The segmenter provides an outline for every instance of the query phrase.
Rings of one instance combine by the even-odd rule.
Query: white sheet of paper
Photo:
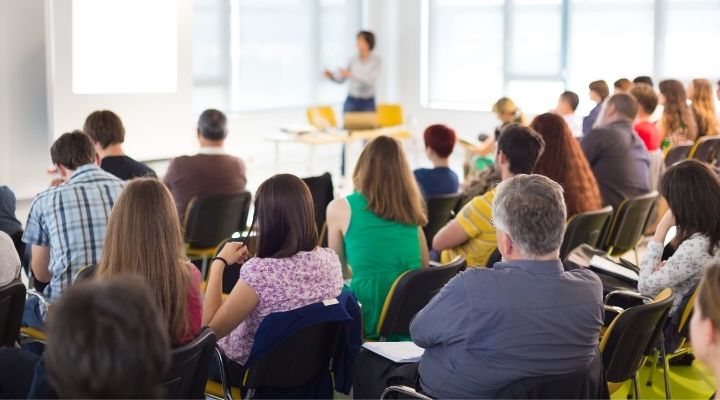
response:
[[[396,363],[409,363],[419,361],[425,350],[416,345],[412,342],[365,342],[363,347]]]
[[[601,270],[633,280],[636,282],[639,280],[639,275],[635,272],[627,268],[618,265],[604,258],[597,256],[593,256],[590,262],[590,266]]]

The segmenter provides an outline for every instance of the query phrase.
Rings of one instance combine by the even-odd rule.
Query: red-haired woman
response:
[[[449,158],[453,150],[456,140],[456,134],[454,130],[445,125],[437,124],[429,126],[425,131],[424,136],[425,148],[427,157],[433,163],[433,168],[419,168],[414,171],[415,177],[421,190],[426,197],[436,196],[457,193],[459,185],[457,174],[449,168]]]

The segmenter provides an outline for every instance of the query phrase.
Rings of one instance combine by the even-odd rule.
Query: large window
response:
[[[343,89],[322,79],[322,69],[345,66],[349,56],[355,52],[355,36],[361,25],[361,0],[195,0],[195,21],[194,54],[196,103],[211,104],[221,102],[216,106],[236,111],[244,111],[300,107],[319,102],[339,102],[343,96]]]
[[[659,79],[669,77],[684,79],[699,77],[715,78],[720,70],[720,52],[715,51],[710,44],[720,42],[720,1],[716,0],[426,0],[427,57],[424,104],[431,107],[487,110],[496,99],[504,95],[511,96],[528,111],[545,111],[554,105],[560,92],[566,89],[576,91],[581,97],[581,112],[593,106],[587,99],[587,85],[591,80],[604,79],[611,85],[616,78],[649,75]]]

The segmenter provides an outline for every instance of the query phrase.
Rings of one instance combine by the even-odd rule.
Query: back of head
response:
[[[400,142],[395,139],[385,136],[379,136],[368,143],[363,150],[359,158],[353,174],[353,181],[355,189],[363,194],[367,199],[368,207],[373,213],[382,218],[406,224],[423,226],[428,222],[423,198],[413,174],[410,168]]]
[[[95,163],[95,151],[92,143],[89,137],[79,130],[75,131],[61,135],[53,144],[50,151],[53,164],[59,164],[70,170],[75,170],[85,165]]]
[[[702,320],[709,319],[714,328],[716,333],[720,332],[720,263],[716,261],[705,266],[704,276],[697,290],[697,307],[695,311],[699,315]]]
[[[596,80],[598,81],[594,81],[589,84],[589,90],[593,91],[598,94],[603,102],[609,95],[609,88],[607,84],[604,80]]]
[[[631,89],[633,85],[631,81],[629,79],[625,78],[620,78],[614,82],[614,88],[619,91],[623,92],[627,92]]]
[[[626,93],[618,93],[613,95],[608,99],[606,105],[608,107],[613,105],[617,113],[620,118],[632,121],[636,118],[638,107],[638,103],[636,99],[631,95]]]
[[[678,243],[696,233],[703,234],[709,238],[711,245],[709,249],[709,254],[714,254],[715,248],[720,242],[720,192],[720,179],[711,168],[699,161],[690,159],[680,162],[669,168],[662,177],[660,183],[660,192],[667,202],[675,218],[678,231]]]
[[[637,85],[640,84],[648,85],[652,88],[654,85],[652,78],[649,76],[637,76],[637,77],[633,79],[633,83]]]
[[[558,251],[562,243],[564,234],[567,214],[563,196],[563,189],[559,184],[542,175],[518,175],[499,184],[497,188],[492,207],[493,218],[496,228],[509,236],[522,255],[530,259],[546,256]]]
[[[560,95],[561,99],[567,103],[572,111],[576,111],[579,104],[579,97],[575,92],[569,91],[565,91]]]
[[[124,142],[125,131],[121,120],[116,114],[108,110],[94,111],[86,118],[83,129],[84,133],[90,136],[93,142],[98,143],[103,149],[114,144],[119,144]]]
[[[655,110],[657,106],[658,102],[658,97],[656,93],[651,86],[645,84],[641,84],[633,87],[630,93],[637,101],[640,108],[641,107],[644,112],[648,114],[652,114]]]
[[[261,258],[284,258],[292,256],[302,251],[311,251],[317,246],[318,237],[312,196],[306,184],[298,177],[288,174],[280,174],[272,177],[261,184],[257,191],[255,199],[255,220],[258,236],[256,243],[256,255]]]
[[[189,329],[189,319],[186,306],[190,279],[185,251],[182,231],[173,199],[167,188],[158,179],[146,178],[138,178],[130,182],[124,189],[113,208],[109,218],[104,245],[97,272],[100,277],[135,275],[142,277],[150,286],[156,303],[162,312],[166,323],[166,329],[172,342],[178,344],[181,337],[185,336]]]
[[[521,125],[526,123],[524,115],[520,109],[515,103],[514,101],[507,97],[502,97],[492,105],[492,112],[505,115],[514,115],[514,123],[521,124]]]
[[[68,289],[54,306],[47,323],[47,345],[44,356],[49,382],[61,398],[159,398],[162,394],[162,383],[170,362],[170,346],[159,311],[153,302],[150,293],[141,279],[118,279],[82,282]]]
[[[671,79],[661,81],[659,85],[659,90],[665,99],[663,114],[661,122],[670,134],[677,131],[682,131],[686,133],[690,139],[694,140],[697,133],[697,125],[690,108],[687,104],[687,97],[684,85],[678,80]]]
[[[224,140],[227,136],[227,118],[221,111],[214,109],[206,109],[200,116],[198,122],[198,131],[205,139],[213,141],[219,141]]]
[[[450,156],[454,148],[456,140],[456,134],[454,130],[445,125],[439,124],[433,125],[426,128],[424,132],[424,137],[425,147],[432,149],[440,158],[446,158]]]
[[[376,38],[374,33],[370,31],[361,31],[357,34],[357,38],[363,38],[363,39],[368,45],[369,50],[373,50],[375,46],[376,42]]]
[[[699,133],[706,135],[715,135],[719,133],[718,118],[716,112],[715,101],[712,84],[708,79],[693,79],[692,83],[692,94],[690,98],[692,102],[692,108],[698,118],[698,125],[701,125],[704,131]]]
[[[515,175],[520,174],[531,174],[538,160],[544,149],[545,145],[543,138],[531,128],[514,124],[505,128],[500,135],[497,146],[498,152],[502,152],[508,160],[510,172]]]

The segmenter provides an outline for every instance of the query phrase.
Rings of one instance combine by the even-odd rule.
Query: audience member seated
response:
[[[23,241],[32,246],[31,268],[36,282],[48,283],[43,292],[49,303],[58,300],[65,288],[71,284],[79,271],[89,265],[96,264],[99,260],[105,236],[107,221],[112,208],[123,188],[123,181],[96,166],[96,155],[89,137],[78,130],[61,135],[50,148],[51,158],[61,177],[63,183],[38,194],[32,202]],[[41,327],[44,315],[35,296],[26,301],[23,324],[33,327]]]
[[[42,359],[36,354],[16,348],[0,348],[0,398],[163,398],[162,386],[166,371],[170,364],[170,347],[161,314],[154,303],[150,292],[141,279],[127,278],[92,282],[84,282],[72,287],[54,307],[47,324],[47,347]]]
[[[442,251],[441,260],[447,262],[458,255],[462,255],[466,258],[468,266],[477,267],[485,266],[497,247],[496,234],[492,219],[492,205],[496,190],[491,190],[483,195],[474,198],[462,208],[458,215],[437,233],[433,240],[432,246],[435,251]],[[518,174],[531,174],[544,148],[544,143],[542,137],[530,128],[514,125],[510,125],[504,129],[498,140],[498,147],[495,167],[500,170],[502,179],[506,180]]]
[[[719,101],[720,99],[720,80],[718,80],[717,85],[716,96]]]
[[[587,134],[593,127],[601,112],[602,104],[609,95],[609,89],[607,83],[603,80],[599,80],[589,83],[589,95],[591,100],[597,104],[583,120],[582,128],[583,134]]]
[[[664,107],[662,116],[658,124],[658,129],[660,134],[661,140],[671,146],[675,145],[684,141],[694,141],[697,137],[697,124],[690,107],[687,103],[686,92],[682,82],[675,80],[665,80],[660,82],[659,87],[660,92],[659,101]]]
[[[563,118],[553,113],[545,113],[534,118],[530,125],[543,139],[545,143],[544,149],[534,169],[535,174],[544,175],[561,185],[564,190],[564,197],[567,210],[568,218],[580,213],[597,210],[602,207],[599,188],[592,171],[578,142],[573,136]]]
[[[508,384],[523,378],[568,374],[585,369],[598,356],[598,341],[604,315],[602,283],[596,274],[585,268],[565,272],[558,254],[565,228],[566,214],[561,185],[541,175],[521,175],[505,181],[498,186],[493,205],[493,213],[498,232],[497,241],[504,261],[495,265],[494,269],[469,269],[457,275],[413,319],[410,330],[414,343],[425,349],[414,377],[409,383],[419,382],[420,390],[433,398],[493,398]],[[371,385],[375,382],[361,382],[357,386]]]
[[[155,303],[161,312],[172,345],[178,346],[191,341],[200,331],[202,315],[202,302],[200,292],[200,274],[197,268],[188,261],[185,255],[185,248],[182,231],[172,197],[167,188],[159,180],[148,178],[139,178],[130,182],[118,199],[109,218],[105,242],[100,260],[94,274],[97,278],[112,278],[118,276],[134,275],[142,278],[149,286]]]
[[[0,231],[0,286],[3,286],[18,278],[21,266],[21,262],[19,256],[12,240],[5,232]]]
[[[594,129],[582,138],[581,146],[597,180],[604,204],[617,208],[624,199],[638,196],[649,192],[649,157],[646,149],[640,138],[634,133],[632,125],[637,113],[637,101],[629,94],[621,93],[612,96],[607,100],[602,113]]]
[[[565,91],[560,96],[555,111],[555,113],[561,116],[565,121],[570,129],[571,132],[574,137],[583,137],[583,129],[582,122],[576,114],[575,112],[579,104],[579,98],[577,94],[571,91]]]
[[[690,338],[693,354],[714,373],[716,381],[716,390],[720,389],[720,347],[717,343],[720,343],[720,263],[716,263],[706,266],[704,276],[699,286],[690,325]]]
[[[502,130],[509,125],[514,124],[526,125],[526,119],[519,107],[508,97],[501,97],[492,107],[492,112],[495,113],[497,118],[501,124],[495,128],[493,136],[482,137],[486,135],[481,135],[480,139],[482,143],[478,146],[464,145],[470,153],[481,156],[492,155],[495,151],[495,145]]]
[[[700,282],[704,267],[708,262],[720,262],[720,215],[717,210],[720,203],[720,178],[707,166],[698,160],[687,160],[674,165],[666,171],[660,182],[660,192],[667,202],[669,209],[658,224],[653,240],[648,243],[646,252],[640,263],[638,289],[642,295],[653,296],[668,286],[676,293],[672,312],[676,309],[684,296]],[[677,232],[668,245],[675,251],[666,261],[661,261],[666,237],[672,226],[677,227]]]
[[[223,146],[228,133],[226,116],[218,110],[208,109],[201,114],[198,122],[197,135],[200,146],[199,154],[191,156],[183,156],[175,158],[170,164],[163,181],[169,188],[174,197],[181,221],[184,221],[187,206],[192,197],[204,197],[214,195],[239,193],[245,190],[247,181],[244,162],[239,158],[226,154]]]
[[[0,231],[4,232],[9,235],[12,235],[22,230],[22,226],[15,216],[16,204],[16,199],[14,193],[6,186],[0,186]]]
[[[114,175],[123,180],[129,180],[133,178],[147,176],[156,177],[155,172],[150,168],[126,155],[123,150],[122,145],[124,141],[125,131],[121,120],[116,114],[108,110],[94,111],[86,118],[83,129],[84,133],[89,135],[95,148],[96,152],[100,159],[100,167],[104,170]]]
[[[712,85],[708,79],[693,79],[687,90],[687,97],[692,101],[691,108],[695,117],[698,130],[697,137],[718,135],[720,132],[720,124],[719,126],[712,90]]]
[[[450,169],[448,158],[452,153],[456,140],[456,135],[454,130],[444,125],[431,125],[424,131],[424,138],[426,155],[433,165],[433,169],[423,168],[415,169],[414,174],[420,188],[426,197],[430,197],[457,193],[459,186],[457,174]]]
[[[633,86],[633,84],[629,79],[625,78],[620,78],[614,82],[614,92],[613,94],[625,93],[629,93]]]
[[[633,79],[633,84],[636,85],[647,85],[651,88],[655,87],[654,86],[654,82],[650,76],[638,76]]]
[[[354,193],[344,198],[335,199],[328,205],[327,212],[329,246],[339,257],[345,279],[352,278],[350,288],[362,306],[365,338],[377,339],[377,324],[387,295],[396,278],[406,271],[428,266],[428,253],[426,240],[422,228],[427,222],[427,218],[424,201],[410,169],[400,142],[390,137],[381,136],[370,141],[361,154],[353,175]]]
[[[311,194],[303,181],[295,176],[281,173],[260,184],[255,199],[255,227],[258,235],[254,257],[249,259],[250,255],[248,248],[241,242],[227,242],[211,265],[203,309],[203,324],[212,328],[220,339],[219,344],[227,356],[232,380],[242,382],[243,373],[242,367],[246,362],[254,342],[255,333],[263,320],[271,313],[288,311],[338,296],[343,285],[340,262],[337,255],[330,249],[318,247],[318,237]],[[241,263],[240,277],[227,299],[222,299],[222,274],[228,264]]]
[[[656,124],[650,121],[650,117],[654,112],[658,104],[658,97],[652,87],[645,84],[641,84],[633,87],[630,94],[638,101],[638,109],[636,118],[633,127],[634,131],[637,133],[644,143],[648,151],[655,151],[660,149],[660,136]]]

